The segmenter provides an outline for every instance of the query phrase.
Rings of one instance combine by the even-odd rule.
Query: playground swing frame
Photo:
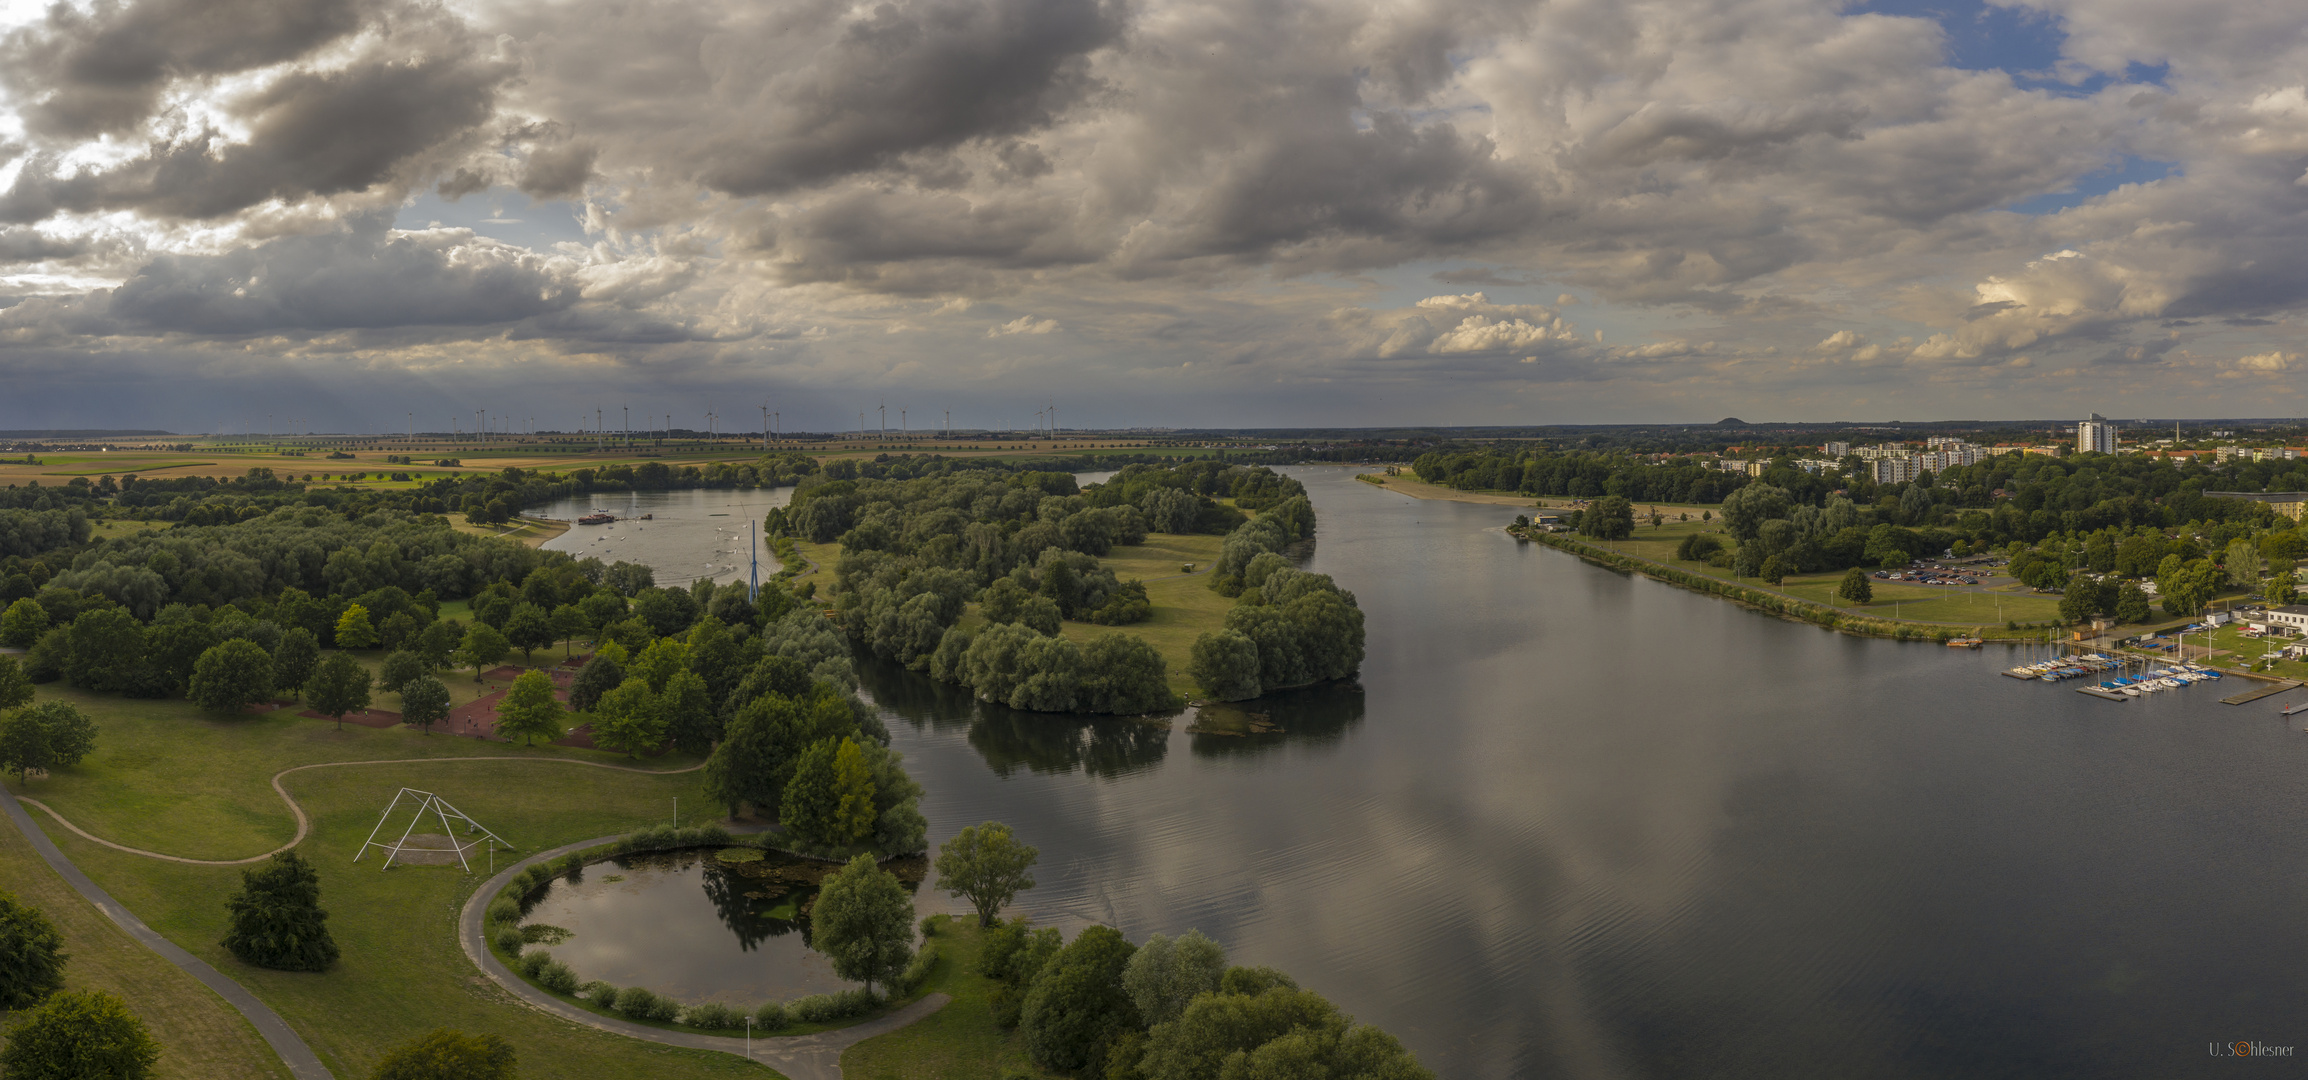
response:
[[[439,848],[409,848],[407,841],[427,812],[433,812],[441,822],[445,835],[465,872],[472,872],[467,852],[487,841],[493,841],[510,851],[518,849],[456,808],[436,793],[401,787],[353,861],[357,864],[371,847],[387,849],[381,870],[389,870],[403,850],[437,851]],[[375,839],[386,826],[404,799],[414,799],[418,805],[400,839],[388,844]],[[452,817],[482,834],[484,839],[459,844],[455,828],[449,823]]]

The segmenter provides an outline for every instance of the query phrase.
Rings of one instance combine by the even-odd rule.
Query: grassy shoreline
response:
[[[2041,636],[2043,628],[2012,630],[1990,623],[1939,623],[1864,615],[1782,592],[1747,586],[1635,556],[1602,549],[1566,534],[1510,529],[1514,536],[1561,550],[1608,569],[1639,573],[1657,580],[1732,601],[1752,609],[1854,635],[1909,640],[1945,641],[1960,637],[1975,637],[1987,640],[2030,640]]]

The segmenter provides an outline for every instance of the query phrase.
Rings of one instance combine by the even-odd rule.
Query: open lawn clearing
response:
[[[993,1021],[990,999],[998,984],[984,976],[979,967],[980,932],[974,916],[940,917],[936,920],[940,959],[922,990],[947,993],[953,1000],[938,1012],[903,1029],[860,1042],[841,1057],[844,1080],[1006,1080],[1014,1076],[1044,1077],[1026,1055],[1022,1039],[1013,1031],[1002,1031]]]
[[[1143,545],[1117,547],[1101,562],[1113,568],[1124,582],[1136,578],[1145,582],[1152,611],[1148,620],[1120,627],[1068,621],[1062,624],[1061,634],[1080,644],[1108,632],[1118,631],[1142,637],[1164,657],[1170,688],[1182,697],[1191,697],[1197,691],[1187,673],[1193,642],[1203,633],[1221,628],[1225,614],[1236,602],[1208,588],[1210,568],[1216,563],[1224,538],[1210,535],[1150,534]],[[1198,567],[1190,577],[1179,569],[1187,561]]]
[[[67,989],[101,989],[121,996],[148,1027],[163,1050],[153,1073],[164,1080],[222,1077],[289,1077],[288,1070],[247,1021],[207,987],[125,933],[52,870],[12,824],[0,822],[0,885],[47,916],[65,938]]]
[[[219,719],[186,702],[138,700],[90,694],[51,684],[40,688],[39,699],[71,701],[94,719],[99,729],[96,749],[79,766],[24,784],[10,780],[11,789],[38,799],[87,832],[119,844],[186,858],[229,861],[263,853],[291,840],[295,832],[294,817],[271,786],[271,777],[286,768],[323,762],[470,756],[568,759],[626,765],[622,757],[599,751],[541,745],[534,747],[436,734],[428,736],[404,725],[376,729],[296,716],[297,708]],[[539,782],[558,782],[561,773],[614,773],[565,765],[525,764]],[[470,676],[443,679],[462,704],[473,691]],[[678,768],[694,764],[696,759],[670,757],[646,761],[649,768]],[[394,710],[398,698],[380,694],[375,706]]]
[[[160,933],[211,963],[274,1007],[342,1079],[369,1076],[382,1052],[437,1026],[499,1034],[515,1046],[525,1079],[770,1076],[770,1071],[728,1055],[649,1044],[580,1027],[525,1007],[474,970],[456,942],[456,911],[483,877],[448,867],[400,867],[382,873],[376,854],[351,862],[396,789],[404,785],[435,791],[498,834],[530,851],[669,821],[673,797],[681,797],[687,821],[709,820],[715,813],[701,797],[699,773],[664,776],[506,761],[354,766],[293,774],[289,789],[313,817],[314,832],[298,850],[318,869],[329,928],[343,955],[337,966],[324,974],[278,972],[245,966],[216,944],[227,929],[224,901],[239,885],[239,869],[168,863],[112,851],[53,827],[45,829],[83,870]]]

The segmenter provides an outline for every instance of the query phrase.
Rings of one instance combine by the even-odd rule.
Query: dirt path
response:
[[[71,822],[54,809],[33,798],[17,795],[18,801],[37,807],[69,831],[91,842],[126,853],[189,865],[222,866],[244,865],[259,862],[295,847],[309,834],[310,824],[306,814],[285,788],[281,780],[291,773],[315,769],[369,765],[483,761],[565,764],[655,775],[674,775],[703,769],[703,763],[680,769],[664,770],[648,769],[563,758],[528,758],[505,756],[458,756],[425,758],[316,763],[283,769],[272,777],[271,784],[295,817],[297,826],[294,838],[276,849],[247,858],[231,860],[200,860],[164,854],[126,846],[95,836]]]

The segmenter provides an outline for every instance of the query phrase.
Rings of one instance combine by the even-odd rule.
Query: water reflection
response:
[[[1359,683],[1342,682],[1283,692],[1246,702],[1207,705],[1198,710],[1187,728],[1194,756],[1210,758],[1248,758],[1270,753],[1287,745],[1318,746],[1336,743],[1364,719],[1365,695]]]
[[[631,854],[579,868],[554,880],[525,906],[524,922],[569,930],[568,939],[547,947],[584,979],[643,986],[693,1004],[711,1000],[743,1005],[844,989],[854,985],[834,975],[829,961],[810,947],[809,913],[824,877],[839,865],[747,850],[726,857],[709,850]],[[929,867],[918,856],[885,864],[910,890],[917,890]]]

